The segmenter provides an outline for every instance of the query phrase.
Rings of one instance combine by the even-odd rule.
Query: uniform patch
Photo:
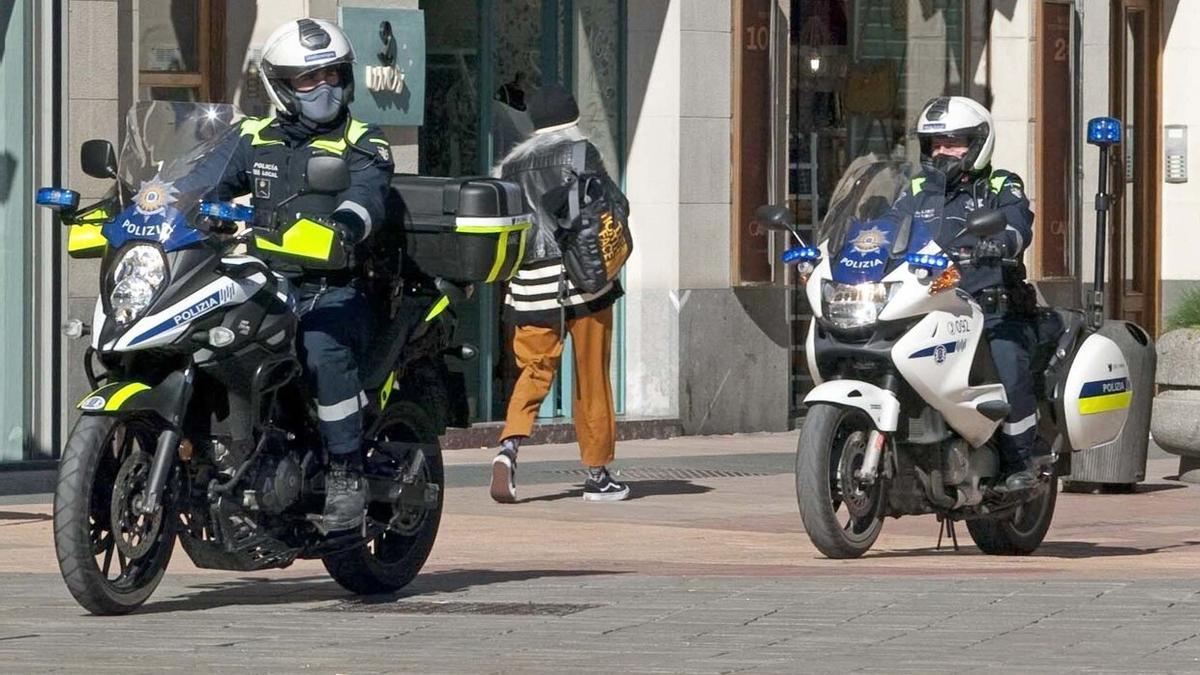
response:
[[[1021,185],[1013,185],[1010,187],[1010,191],[1013,196],[1019,199],[1024,199],[1025,197]]]
[[[377,152],[379,156],[383,161],[387,162],[391,162],[391,158],[390,147],[383,145],[377,145]]]
[[[255,183],[254,194],[256,198],[265,199],[270,199],[271,191],[271,181],[269,178],[261,177],[255,179]]]

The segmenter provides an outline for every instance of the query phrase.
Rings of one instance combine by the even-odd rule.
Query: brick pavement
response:
[[[452,452],[444,527],[427,570],[403,595],[362,602],[340,591],[314,562],[301,562],[287,570],[250,574],[197,571],[178,556],[166,580],[141,614],[118,618],[83,617],[54,571],[46,503],[0,505],[0,672],[548,672],[829,672],[853,670],[899,672],[981,669],[1014,672],[1200,672],[1200,490],[1170,481],[1172,460],[1153,459],[1143,493],[1122,496],[1064,495],[1043,551],[1025,559],[980,556],[963,533],[963,551],[933,551],[937,526],[930,517],[888,521],[876,551],[861,561],[826,561],[817,556],[801,530],[789,470],[792,434],[625,443],[622,460],[628,474],[692,476],[635,481],[642,498],[620,504],[588,504],[577,497],[569,447],[530,448],[522,453],[522,504],[500,508],[485,496],[487,451]]]

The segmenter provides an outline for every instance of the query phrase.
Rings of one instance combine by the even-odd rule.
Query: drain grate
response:
[[[713,478],[730,478],[759,477],[771,475],[766,473],[731,470],[680,468],[625,468],[617,472],[617,477],[622,479],[677,480],[683,480]],[[589,475],[587,469],[562,469],[560,470],[535,470],[530,473],[568,476],[585,478]]]
[[[505,616],[555,616],[560,617],[604,606],[596,604],[463,602],[454,601],[438,602],[412,601],[390,602],[375,602],[367,600],[347,600],[328,606],[317,608],[313,611],[377,613],[433,615],[453,614]]]

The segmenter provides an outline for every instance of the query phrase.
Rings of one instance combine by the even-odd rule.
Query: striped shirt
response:
[[[535,325],[549,327],[558,327],[563,318],[570,320],[580,318],[607,308],[624,294],[619,281],[612,281],[597,293],[586,293],[576,287],[566,275],[560,259],[552,258],[531,263],[521,268],[510,282],[505,298],[505,318],[517,325]]]

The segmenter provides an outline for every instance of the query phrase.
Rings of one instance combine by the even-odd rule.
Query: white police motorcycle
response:
[[[784,261],[796,264],[813,315],[806,343],[808,367],[816,386],[804,400],[808,408],[797,450],[796,483],[799,506],[805,529],[816,548],[830,558],[856,558],[868,551],[881,532],[884,517],[935,513],[952,536],[954,521],[965,521],[975,543],[987,554],[1025,555],[1037,550],[1050,526],[1057,498],[1058,472],[1072,452],[1112,442],[1123,431],[1133,393],[1127,363],[1118,344],[1096,332],[1102,322],[1102,279],[1090,321],[1083,311],[1040,309],[1036,319],[1038,343],[1031,352],[1038,400],[1038,483],[1030,489],[1007,490],[994,437],[1010,409],[984,336],[984,315],[977,301],[958,287],[962,267],[973,264],[969,251],[941,249],[927,223],[940,223],[940,213],[904,220],[882,216],[907,182],[909,172],[894,163],[856,163],[857,174],[845,177],[818,235],[819,246],[794,248],[784,253]],[[984,237],[999,233],[1006,225],[997,212],[980,212],[964,224],[963,233]],[[771,227],[796,230],[789,210],[763,206],[757,218]],[[1096,134],[1112,133],[1113,119]]]

